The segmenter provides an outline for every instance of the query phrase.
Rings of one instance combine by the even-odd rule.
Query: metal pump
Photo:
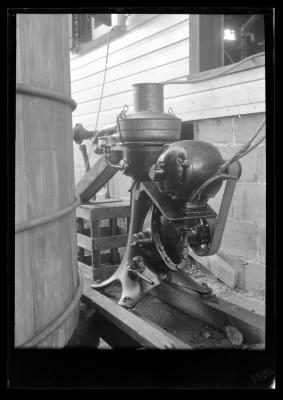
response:
[[[142,83],[133,85],[134,95],[134,113],[127,114],[129,108],[125,107],[117,118],[116,133],[98,137],[99,146],[103,149],[110,164],[110,155],[119,154],[120,161],[115,167],[134,179],[130,189],[131,195],[131,217],[127,247],[121,264],[111,277],[102,282],[94,281],[91,287],[95,289],[103,288],[118,280],[122,286],[122,294],[119,304],[131,309],[148,291],[162,283],[184,287],[203,295],[211,294],[211,289],[194,281],[184,269],[187,264],[189,247],[199,256],[212,255],[219,249],[235,186],[241,174],[241,165],[237,160],[223,170],[224,160],[216,147],[206,142],[187,140],[180,140],[181,122],[172,112],[164,113],[164,83]],[[208,200],[217,194],[223,183],[226,179],[226,186],[218,215],[208,204]]]

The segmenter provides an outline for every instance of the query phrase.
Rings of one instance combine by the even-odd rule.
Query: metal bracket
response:
[[[207,203],[201,207],[192,208],[189,213],[185,213],[176,203],[167,196],[161,193],[158,188],[156,182],[145,181],[140,184],[140,190],[145,191],[148,196],[157,208],[165,217],[167,219],[174,222],[198,218],[215,218],[217,215]]]

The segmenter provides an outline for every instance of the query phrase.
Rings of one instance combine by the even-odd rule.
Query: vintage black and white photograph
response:
[[[266,115],[265,14],[257,10],[239,13],[231,8],[222,13],[186,11],[167,13],[102,13],[94,7],[94,13],[70,13],[56,8],[54,12],[16,11],[16,94],[15,183],[15,294],[14,349],[88,349],[106,353],[116,349],[139,350],[156,349],[195,352],[202,350],[264,351],[266,346]]]

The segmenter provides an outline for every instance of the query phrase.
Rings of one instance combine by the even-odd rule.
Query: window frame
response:
[[[73,15],[75,14],[70,14],[71,25],[70,30],[71,37],[72,43],[69,50],[72,57],[77,55],[81,55],[94,49],[98,47],[102,46],[106,44],[108,40],[110,30],[115,26],[118,27],[112,31],[111,38],[114,39],[119,37],[125,32],[126,28],[126,14],[117,14],[117,24],[109,26],[103,24],[98,26],[96,29],[94,25],[94,30],[91,26],[91,34],[92,38],[88,41],[74,44],[75,39],[73,35]],[[92,26],[94,24],[91,22]],[[112,20],[112,13],[111,18]]]

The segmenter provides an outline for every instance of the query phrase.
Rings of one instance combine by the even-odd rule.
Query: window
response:
[[[117,26],[124,26],[125,24],[126,14],[72,14],[72,31],[71,36],[72,42],[70,46],[70,50],[75,53],[76,53],[81,49],[83,45],[104,37],[110,31],[112,27]]]
[[[190,73],[200,72],[216,68],[235,63],[251,55],[264,51],[264,15],[248,14],[241,15],[239,14],[218,14],[190,14]]]
[[[264,31],[264,15],[251,14],[243,15],[239,14],[229,15],[224,15],[224,33],[223,37],[224,41],[224,65],[225,65],[237,62],[251,55],[264,51],[264,42],[265,38]]]

